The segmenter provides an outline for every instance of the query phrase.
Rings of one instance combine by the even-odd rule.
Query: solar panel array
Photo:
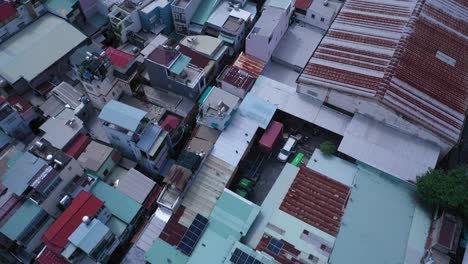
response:
[[[263,264],[262,262],[258,260],[241,250],[237,248],[236,248],[231,257],[230,260],[233,264]]]
[[[192,254],[193,250],[198,242],[201,236],[201,235],[206,228],[206,226],[208,223],[208,219],[199,214],[197,214],[194,220],[184,235],[184,236],[178,246],[178,249],[184,254],[188,256]]]
[[[276,239],[272,238],[271,239],[267,247],[267,249],[277,255],[278,255],[281,249],[283,248],[284,244],[284,243]]]

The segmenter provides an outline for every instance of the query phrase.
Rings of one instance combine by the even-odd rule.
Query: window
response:
[[[322,16],[321,21],[321,22],[325,22],[323,21],[325,20]]]
[[[115,96],[115,92],[113,90],[112,94],[114,98]]]
[[[311,14],[311,18],[314,19],[315,19],[315,14]]]
[[[268,43],[270,43],[272,39],[273,35],[271,35],[268,40]]]
[[[278,255],[282,248],[283,248],[284,244],[284,243],[272,237],[267,247],[268,250],[277,255]]]
[[[107,169],[105,169],[103,173],[104,176],[108,176],[109,174],[109,170]]]

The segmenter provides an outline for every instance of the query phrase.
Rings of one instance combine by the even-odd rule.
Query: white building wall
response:
[[[328,30],[334,20],[339,9],[339,4],[334,3],[329,1],[328,6],[323,6],[323,3],[315,4],[311,5],[308,9],[306,15],[300,14],[296,11],[295,16],[296,14],[296,19],[305,23],[319,28],[323,30]],[[316,8],[319,6],[321,8]]]

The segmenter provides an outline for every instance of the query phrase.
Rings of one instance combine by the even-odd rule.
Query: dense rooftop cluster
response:
[[[0,0],[0,263],[49,263],[254,264],[298,263],[317,264],[434,263],[447,264],[468,261],[468,236],[461,217],[449,210],[430,208],[415,195],[417,177],[432,169],[450,167],[465,160],[464,128],[468,106],[468,2],[464,0],[113,0],[73,0],[13,1]]]

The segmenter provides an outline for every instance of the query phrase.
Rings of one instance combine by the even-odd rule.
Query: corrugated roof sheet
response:
[[[294,3],[295,8],[298,8],[306,10],[310,7],[314,0],[296,0],[295,5]]]
[[[44,248],[39,254],[35,260],[37,263],[42,264],[67,264],[70,263],[66,260],[60,255],[56,254],[46,247],[44,247]]]
[[[234,66],[251,74],[253,77],[258,78],[263,71],[266,65],[266,63],[254,57],[249,55],[242,52],[241,52],[236,60],[233,65]]]
[[[28,198],[23,204],[7,221],[0,229],[0,233],[2,233],[7,237],[13,241],[17,240],[19,237],[32,222],[41,212],[44,212],[40,206]]]
[[[95,215],[104,204],[103,202],[90,193],[85,191],[81,191],[71,204],[57,219],[42,236],[41,239],[48,247],[50,249],[60,255],[61,250],[65,247],[68,242],[68,238],[82,222],[83,216],[94,217]]]
[[[140,204],[125,194],[115,189],[102,181],[98,181],[93,187],[91,191],[98,198],[104,201],[105,206],[109,209],[112,214],[121,220],[128,224],[130,224],[137,215],[141,208]]]
[[[53,13],[58,15],[66,19],[67,19],[69,14],[74,10],[74,7],[78,0],[46,0],[44,4],[47,9]]]
[[[221,0],[205,0],[200,2],[200,4],[196,10],[191,20],[191,24],[192,23],[198,24],[204,26],[206,22],[220,1]]]
[[[91,137],[86,134],[79,134],[74,140],[71,144],[70,147],[67,148],[66,153],[67,154],[72,157],[76,159],[77,159],[86,148],[91,141]]]
[[[167,115],[166,117],[161,124],[161,126],[165,131],[170,132],[175,129],[177,128],[181,121],[181,120],[182,119],[177,116],[171,115]]]
[[[11,191],[20,196],[21,196],[26,189],[29,185],[29,181],[44,167],[48,164],[42,159],[37,157],[29,152],[24,152],[21,156],[8,171],[4,174],[3,179],[3,184]]]
[[[339,146],[338,150],[343,153],[401,179],[405,181],[409,181],[416,182],[416,177],[423,174],[430,168],[434,168],[439,157],[440,148],[436,145],[400,131],[363,115],[356,114],[346,129],[344,135],[344,137]]]
[[[78,247],[87,254],[91,254],[91,253],[104,238],[109,231],[110,231],[108,227],[99,220],[94,218],[89,224],[81,223],[75,231],[70,235],[69,240],[71,243]]]
[[[155,182],[138,171],[132,168],[127,172],[126,176],[120,179],[116,189],[127,195],[132,198],[139,203],[143,204],[148,196],[151,192],[156,184]]]
[[[106,104],[99,115],[99,118],[104,121],[114,124],[120,127],[124,128],[133,132],[135,132],[139,125],[141,121],[147,113],[146,112],[115,100],[113,100]]]
[[[86,148],[84,152],[79,156],[78,161],[84,169],[88,169],[92,171],[97,172],[110,157],[110,156],[114,150],[112,147],[105,145],[93,140],[89,144]]]
[[[281,210],[333,236],[336,236],[340,227],[342,216],[351,190],[350,187],[318,173],[306,167],[301,167],[299,172],[280,206]]]
[[[396,181],[387,175],[373,169],[360,167],[356,176],[355,185],[352,192],[342,220],[342,224],[329,259],[329,263],[347,263],[351,260],[355,263],[369,264],[380,263],[419,263],[425,251],[425,243],[431,223],[431,212],[418,203],[414,188],[403,182]],[[417,258],[411,261],[407,258],[410,254]],[[414,231],[418,233],[417,237],[411,237]]]
[[[149,54],[147,58],[148,59],[156,63],[166,66],[170,66],[173,61],[179,56],[180,52],[176,50],[171,48],[165,47],[162,45],[160,45]]]
[[[7,98],[8,103],[18,112],[21,113],[23,113],[27,111],[32,107],[26,100],[21,97],[17,95],[12,95]]]
[[[191,60],[191,58],[182,54],[176,60],[171,66],[168,70],[175,74],[178,75],[188,66]]]
[[[247,118],[254,122],[258,124],[259,127],[266,129],[276,111],[277,106],[252,93],[248,93],[242,102],[239,107],[239,112],[242,117]]]
[[[136,58],[134,56],[118,49],[112,48],[113,47],[108,47],[105,51],[106,55],[110,58],[110,63],[115,66],[122,68],[126,68],[131,61]]]
[[[234,66],[227,66],[221,74],[219,78],[218,77],[218,81],[223,81],[234,86],[235,87],[246,91],[250,89],[253,85],[256,79],[256,78],[251,75],[245,71]]]
[[[468,3],[453,0],[403,1],[350,0],[346,2],[330,29],[299,78],[299,82],[321,86],[372,98],[399,112],[454,143],[459,139],[468,107],[468,81],[464,77],[468,67],[465,51],[468,47]]]
[[[86,36],[66,21],[58,17],[51,14],[45,14],[22,30],[0,45],[0,75],[6,79],[9,83],[14,83],[22,77],[27,81],[31,81],[37,76],[85,40]]]

